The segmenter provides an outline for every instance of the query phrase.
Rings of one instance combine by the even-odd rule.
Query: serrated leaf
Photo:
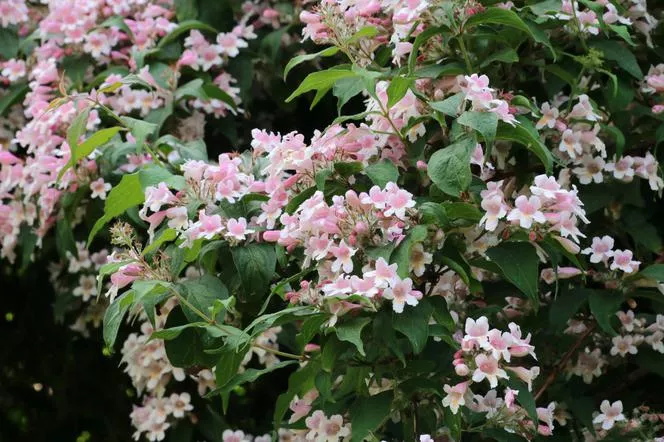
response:
[[[339,49],[333,46],[312,54],[305,54],[294,57],[289,61],[284,70],[284,80],[286,80],[289,73],[293,68],[302,63],[308,61],[312,60],[319,57],[329,57],[334,55],[338,53]]]
[[[428,164],[427,173],[433,182],[444,192],[455,197],[459,197],[461,192],[466,191],[472,180],[472,175],[470,167],[470,162],[471,154],[476,145],[475,140],[468,138],[463,138],[455,143],[435,152],[431,157]]]
[[[486,255],[500,268],[503,275],[506,279],[518,288],[532,301],[535,306],[539,306],[538,285],[538,266],[539,260],[535,249],[530,243],[524,242],[504,242],[487,250]]]
[[[361,335],[363,328],[372,320],[369,318],[363,317],[365,318],[356,318],[337,325],[335,329],[335,332],[339,340],[352,343],[357,349],[362,356],[366,356]]]

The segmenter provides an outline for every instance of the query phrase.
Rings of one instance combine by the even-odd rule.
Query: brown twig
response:
[[[569,350],[565,354],[559,363],[556,365],[547,378],[544,383],[537,392],[534,397],[536,401],[554,381],[567,364],[567,363],[583,342],[593,331],[595,327],[595,323],[587,327],[587,329],[577,340]]]

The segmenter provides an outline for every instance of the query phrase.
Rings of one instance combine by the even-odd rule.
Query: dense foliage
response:
[[[85,335],[102,323],[107,353],[117,350],[138,397],[130,416],[135,439],[253,441],[470,440],[651,440],[664,437],[662,397],[647,387],[664,375],[664,265],[662,261],[662,180],[657,146],[664,138],[664,59],[656,9],[648,10],[645,0],[554,0],[501,3],[469,0],[324,0],[315,2],[171,0],[51,0],[46,3],[0,0],[1,79],[7,86],[0,98],[2,125],[0,226],[3,258],[18,270],[57,252],[60,258],[48,269],[58,297],[56,314]]]

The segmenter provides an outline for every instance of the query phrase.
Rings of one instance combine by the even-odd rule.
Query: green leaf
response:
[[[82,112],[81,112],[75,117],[67,131],[66,139],[70,147],[73,151],[78,148],[79,142],[80,137],[85,133],[89,115],[90,111],[89,107]]]
[[[136,146],[142,147],[145,142],[148,138],[154,134],[158,127],[156,124],[151,123],[141,120],[136,119],[129,117],[120,117],[121,120],[130,131],[136,140]]]
[[[0,116],[5,115],[6,111],[12,106],[16,103],[20,102],[29,90],[30,89],[27,83],[23,82],[18,83],[14,83],[8,88],[3,90],[5,92],[0,98]]]
[[[150,340],[155,339],[161,339],[166,341],[175,339],[185,330],[189,328],[205,328],[208,324],[204,322],[192,322],[179,326],[158,330],[154,331],[151,335]]]
[[[324,90],[333,87],[336,82],[337,81],[344,78],[356,77],[359,75],[351,70],[334,69],[330,69],[309,74],[298,87],[285,101],[289,102],[298,96],[313,90]]]
[[[604,40],[597,40],[590,43],[592,47],[598,49],[604,53],[604,58],[616,62],[618,66],[638,80],[643,79],[644,75],[633,52],[626,48],[616,41]]]
[[[475,26],[487,24],[499,24],[518,29],[528,34],[529,36],[534,37],[530,29],[515,12],[505,9],[493,7],[489,7],[485,11],[471,16],[465,23],[464,30],[468,31]]]
[[[94,150],[110,141],[114,137],[123,129],[121,127],[115,126],[116,127],[105,128],[96,132],[82,143],[77,146],[70,145],[71,151],[71,156],[67,164],[59,172],[57,179],[59,181],[67,170],[75,165],[80,160],[91,154]]]
[[[334,162],[334,168],[337,173],[343,177],[349,177],[358,173],[363,170],[363,164],[357,160],[352,162]]]
[[[636,364],[648,371],[652,373],[656,374],[664,378],[664,357],[661,353],[646,349],[639,349],[638,355],[636,355],[635,360]]]
[[[338,112],[340,113],[342,108],[348,101],[362,92],[365,88],[365,84],[354,77],[347,77],[341,79],[334,83],[333,89],[333,95],[338,98],[337,107]],[[362,113],[360,118],[364,118],[367,114]],[[339,117],[342,118],[353,118],[353,116],[348,117]],[[340,121],[335,120],[335,124],[339,123]]]
[[[444,99],[446,100],[435,102],[429,102],[429,106],[433,109],[443,113],[443,114],[455,117],[461,112],[463,101],[464,103],[465,95],[461,92]]]
[[[211,99],[216,99],[221,101],[229,105],[233,110],[237,110],[237,104],[233,98],[226,92],[213,83],[208,83],[203,86],[203,90],[207,97]]]
[[[103,28],[109,28],[113,27],[118,29],[125,33],[130,39],[134,40],[134,34],[128,26],[125,21],[120,15],[115,15],[110,17],[100,24],[98,27]]]
[[[413,46],[410,53],[408,61],[408,75],[412,74],[415,68],[420,47],[428,40],[434,36],[450,30],[447,26],[441,26],[439,27],[431,27],[418,34],[413,43]]]
[[[527,385],[523,381],[519,380],[516,376],[512,376],[507,382],[510,387],[515,390],[518,390],[517,399],[519,403],[527,412],[530,418],[535,422],[539,421],[538,420],[535,400],[532,393],[528,389]]]
[[[498,127],[496,138],[499,140],[505,140],[519,143],[535,154],[544,165],[546,170],[547,174],[551,174],[553,165],[553,157],[548,148],[542,142],[537,131],[531,122],[527,119],[523,117],[516,117],[519,123],[514,126],[501,122]]]
[[[317,190],[317,186],[313,186],[301,192],[291,199],[285,208],[285,212],[289,214],[294,213],[303,202],[310,198],[315,194]]]
[[[617,333],[611,324],[611,320],[615,318],[615,314],[624,300],[622,295],[617,292],[605,290],[589,290],[589,303],[591,311],[601,329],[613,336],[617,336]]]
[[[233,377],[237,375],[243,360],[245,356],[251,347],[249,344],[237,349],[233,348],[224,349],[226,350],[221,354],[219,361],[216,365],[215,377],[217,386],[222,387],[226,385]]]
[[[249,368],[242,373],[237,375],[230,380],[223,386],[219,387],[205,395],[205,397],[212,397],[219,394],[229,393],[231,391],[236,387],[243,384],[253,382],[263,375],[293,364],[297,364],[300,362],[293,360],[283,361],[263,369],[257,369]]]
[[[142,203],[145,198],[141,185],[138,172],[133,174],[124,175],[119,184],[112,188],[107,197],[104,210],[104,216],[97,221],[90,232],[88,238],[88,246],[101,228],[114,218],[122,214],[128,209]]]
[[[198,16],[198,5],[196,0],[175,0],[174,2],[175,4],[176,16],[179,22],[183,22],[189,20],[195,20]]]
[[[372,181],[376,185],[383,188],[390,182],[396,183],[399,177],[399,173],[398,169],[392,161],[385,159],[367,166],[364,170],[366,174]]]
[[[371,433],[379,428],[389,417],[393,395],[393,391],[387,391],[376,395],[367,397],[360,397],[354,402],[350,409],[352,431],[351,442],[361,442]]]
[[[225,285],[217,278],[211,275],[207,274],[198,279],[184,281],[178,285],[177,291],[187,300],[188,304],[183,303],[182,310],[189,321],[197,321],[202,318],[192,309],[197,309],[209,317],[214,306],[217,300],[224,300],[229,298],[229,292]],[[224,323],[224,312],[220,310],[214,320]]]
[[[387,107],[390,108],[400,101],[406,94],[413,83],[413,79],[410,78],[400,77],[397,76],[392,79],[387,89],[387,96],[388,98]]]
[[[393,315],[393,324],[395,329],[405,335],[412,345],[414,353],[417,354],[423,350],[427,342],[429,334],[429,323],[432,313],[432,307],[426,300],[422,300],[414,307],[404,309],[402,313]]]
[[[471,154],[477,143],[472,138],[463,138],[455,143],[435,152],[431,157],[428,164],[427,173],[433,182],[444,192],[455,197],[459,197],[461,192],[466,191],[472,180],[472,175],[470,167],[470,162]]]
[[[19,38],[16,32],[9,28],[4,27],[0,27],[0,58],[4,58],[6,60],[12,59],[16,57],[18,53],[19,45]]]
[[[260,244],[252,243],[237,247],[231,248],[232,257],[246,295],[262,295],[268,291],[270,282],[274,275],[276,264],[276,255],[273,244]]]
[[[563,290],[554,301],[549,312],[549,320],[552,327],[556,330],[562,330],[566,325],[568,320],[573,317],[583,304],[587,301],[591,291],[582,287],[569,290]]]
[[[363,39],[370,39],[374,37],[378,34],[378,29],[374,26],[364,26],[352,36],[347,40],[347,43],[353,43]]]
[[[56,226],[56,247],[62,259],[66,259],[67,255],[66,252],[70,252],[74,256],[78,256],[76,244],[70,222],[65,218],[63,217],[58,219]]]
[[[362,356],[366,356],[361,335],[363,329],[371,320],[371,318],[355,318],[349,321],[343,323],[336,326],[335,331],[339,340],[349,342],[355,345],[357,349]]]
[[[397,247],[392,254],[390,258],[390,263],[397,263],[398,267],[397,272],[400,278],[406,278],[410,274],[409,267],[410,258],[412,247],[417,243],[424,241],[427,236],[428,230],[427,226],[419,225],[412,228],[406,235],[406,236]]]
[[[654,280],[660,282],[664,282],[664,264],[652,264],[639,272],[636,276]]]
[[[499,267],[504,277],[510,282],[518,288],[532,301],[535,306],[539,305],[538,288],[538,266],[539,260],[535,249],[530,243],[524,242],[504,242],[496,246],[491,248],[486,251],[487,256]]]
[[[466,111],[457,119],[457,122],[462,125],[470,127],[481,134],[486,143],[492,143],[496,134],[498,123],[498,115],[494,112],[488,112]]]
[[[338,53],[339,49],[334,46],[332,46],[313,54],[307,54],[299,55],[291,59],[286,66],[284,70],[284,80],[286,80],[289,73],[294,67],[306,61],[309,61],[319,57],[329,57],[334,55]]]
[[[103,320],[103,335],[106,346],[110,349],[113,347],[121,324],[125,315],[132,304],[134,300],[134,292],[130,290],[125,293],[113,301],[106,310]]]
[[[485,67],[496,61],[504,63],[514,63],[519,61],[518,55],[514,49],[510,48],[505,48],[497,52],[493,53],[481,62],[480,67],[481,68]]]
[[[157,49],[160,49],[176,39],[182,34],[195,29],[198,30],[209,32],[213,34],[217,34],[217,30],[209,25],[205,23],[195,20],[187,20],[179,23],[179,25],[163,38],[161,40],[157,45]]]
[[[627,26],[622,25],[608,24],[609,28],[612,30],[620,37],[626,42],[632,46],[636,46],[636,44],[632,38],[627,27]]]

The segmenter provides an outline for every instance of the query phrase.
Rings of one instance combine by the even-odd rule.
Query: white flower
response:
[[[104,182],[103,178],[100,178],[90,183],[90,190],[92,191],[91,198],[98,198],[102,200],[106,200],[107,192],[113,187],[108,183]]]
[[[600,407],[601,413],[593,419],[593,423],[600,424],[602,429],[607,430],[612,429],[616,422],[625,420],[625,417],[622,412],[623,410],[623,405],[621,401],[616,401],[611,405],[608,400],[604,400]]]
[[[636,346],[634,344],[634,338],[630,335],[623,336],[616,336],[612,338],[612,342],[613,346],[610,350],[610,354],[614,356],[618,354],[622,357],[624,357],[628,354],[637,354],[638,351]]]

